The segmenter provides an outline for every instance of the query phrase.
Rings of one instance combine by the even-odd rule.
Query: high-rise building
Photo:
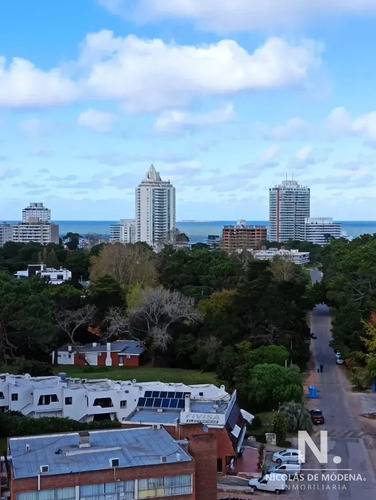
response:
[[[136,189],[135,223],[136,225],[136,241],[146,242],[150,245],[157,245],[173,241],[173,233],[176,219],[175,210],[175,189],[169,181],[162,181],[159,172],[156,171],[153,165],[151,165],[146,177]]]
[[[135,221],[131,219],[121,219],[118,224],[112,225],[110,227],[110,233],[109,242],[114,243],[118,242],[127,244],[128,243],[135,243]]]
[[[298,182],[291,180],[285,180],[280,185],[269,189],[269,240],[273,242],[286,242],[289,240],[305,240],[305,219],[310,216],[310,191],[309,187],[299,185]]]
[[[4,222],[0,224],[0,247],[1,247],[7,242],[12,240],[12,229],[11,225],[6,223],[7,222]]]
[[[256,248],[260,246],[262,242],[266,240],[267,236],[267,230],[266,226],[261,226],[247,225],[245,220],[241,220],[235,225],[227,225],[223,227],[222,231],[221,248],[228,252],[235,251],[239,249],[247,249]]]
[[[51,210],[43,206],[43,203],[39,202],[31,202],[28,207],[27,207],[22,210],[22,222],[28,222],[30,217],[37,218],[42,222],[51,222]]]
[[[40,221],[38,217],[29,217],[27,222],[20,222],[12,226],[12,241],[21,243],[36,242],[45,245],[49,243],[59,244],[59,226],[55,224]]]
[[[331,238],[336,238],[336,239],[341,237],[341,224],[333,222],[333,219],[328,217],[324,218],[305,218],[305,230],[304,239],[309,242],[321,245],[329,244]]]

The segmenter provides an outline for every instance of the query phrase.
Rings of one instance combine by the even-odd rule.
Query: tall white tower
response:
[[[161,244],[172,241],[176,221],[175,208],[175,188],[171,185],[170,181],[162,181],[159,172],[156,171],[153,165],[151,165],[145,179],[141,183],[136,189],[136,202],[135,213],[136,235],[136,241],[146,242],[150,245]]]
[[[309,187],[299,185],[298,182],[291,180],[285,180],[280,185],[269,189],[269,233],[268,240],[274,242],[286,242],[289,240],[305,240],[305,218],[310,217],[310,191]]]

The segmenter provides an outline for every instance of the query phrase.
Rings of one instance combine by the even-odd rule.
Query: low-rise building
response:
[[[121,219],[118,224],[110,226],[110,230],[109,243],[122,243],[126,244],[131,243],[135,243],[136,239],[135,220],[129,219]]]
[[[222,231],[221,248],[227,252],[232,252],[240,249],[255,248],[259,247],[267,237],[267,230],[266,226],[257,226],[253,225],[251,226],[247,225],[245,220],[241,220],[235,225],[227,225],[223,227]]]
[[[66,378],[64,374],[48,377],[31,377],[27,375],[16,375],[2,374],[0,378],[0,410],[18,411],[30,417],[54,416],[65,417],[84,422],[108,419],[116,419],[126,427],[138,427],[154,425],[163,425],[172,436],[179,439],[191,437],[197,433],[197,424],[215,435],[217,442],[217,472],[225,473],[230,461],[242,451],[246,430],[246,423],[252,421],[253,416],[240,408],[237,403],[236,390],[232,395],[227,393],[224,386],[218,387],[211,384],[188,385],[176,383],[121,381]]]
[[[215,437],[211,434],[201,433],[184,442],[175,440],[162,426],[140,428],[68,433],[14,438],[8,438],[11,499],[17,500],[103,500],[130,500],[146,498],[173,498],[177,500],[213,500],[217,499]]]
[[[72,345],[63,346],[57,349],[57,365],[78,365],[101,366],[139,366],[140,362],[140,356],[144,353],[144,348],[138,341],[132,340],[118,340],[113,342],[109,342],[102,344],[95,342],[79,346],[74,349]],[[52,363],[55,363],[55,352],[52,352]]]
[[[254,258],[258,260],[271,260],[277,257],[294,263],[300,265],[304,265],[309,263],[310,259],[310,252],[301,252],[296,249],[288,250],[287,249],[269,248],[270,249],[258,250],[250,250]]]
[[[0,224],[0,247],[1,247],[7,242],[12,240],[12,227],[9,223],[4,222]]]
[[[324,218],[322,217],[320,218],[306,218],[304,228],[304,239],[309,242],[321,245],[325,245],[331,242],[329,241],[334,238],[337,239],[341,237],[341,224],[333,222],[333,219],[328,217]]]
[[[44,278],[48,279],[49,283],[58,285],[64,283],[72,278],[72,272],[69,270],[61,267],[60,269],[48,268],[45,264],[41,263],[42,264],[29,264],[27,270],[21,270],[14,273],[14,275],[17,279],[24,278],[29,278],[36,275]]]
[[[51,243],[59,244],[59,226],[49,222],[45,222],[36,217],[29,217],[27,222],[20,222],[12,226],[12,241],[22,243],[35,242],[44,245]]]

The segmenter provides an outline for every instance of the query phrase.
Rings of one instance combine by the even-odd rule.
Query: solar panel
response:
[[[154,398],[146,398],[146,402],[145,406],[148,407],[153,407]]]
[[[176,392],[175,397],[175,398],[179,399],[183,398],[183,393],[181,392]]]
[[[178,400],[179,399],[173,398],[175,399],[171,399],[170,402],[169,408],[177,408]]]
[[[162,403],[162,399],[160,398],[156,398],[154,399],[154,403],[153,407],[158,408],[160,407]]]
[[[154,398],[158,398],[160,396],[160,392],[158,391],[153,391],[152,393],[152,397]]]
[[[168,408],[169,406],[170,400],[168,399],[162,399],[162,408]]]
[[[137,406],[140,407],[144,407],[145,405],[145,401],[147,400],[143,397],[140,397],[138,401],[138,402]]]
[[[168,392],[167,395],[168,398],[174,398],[175,396],[175,392]]]
[[[179,399],[178,402],[178,408],[180,409],[184,409],[185,405],[185,401],[183,399]]]
[[[145,394],[146,399],[147,397],[151,397],[152,395],[152,391],[146,391]]]
[[[166,398],[167,396],[167,391],[161,391],[160,393],[160,397],[162,398]]]

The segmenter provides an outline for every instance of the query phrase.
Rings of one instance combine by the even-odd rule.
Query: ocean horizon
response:
[[[182,220],[176,222],[176,227],[182,232],[186,233],[189,238],[191,243],[205,242],[209,234],[212,235],[220,235],[224,225],[236,224],[237,221],[231,220]],[[119,221],[54,221],[59,227],[59,232],[60,236],[64,236],[68,232],[76,232],[83,236],[90,234],[96,234],[100,235],[104,238],[108,238],[110,225],[117,224]],[[376,221],[335,221],[341,223],[342,230],[349,237],[355,238],[363,234],[372,234],[376,233]],[[268,221],[260,220],[250,220],[246,222],[251,225],[264,225],[268,228]]]

